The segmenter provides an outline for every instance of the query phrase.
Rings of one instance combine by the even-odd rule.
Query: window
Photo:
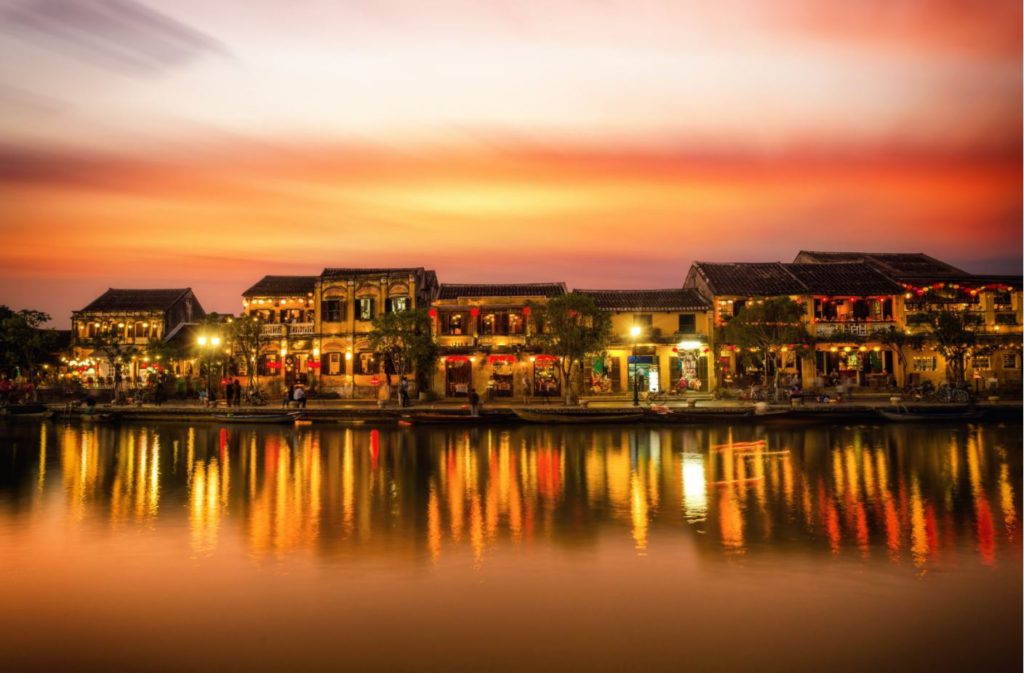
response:
[[[1012,326],[1017,324],[1016,315],[1012,313],[996,313],[995,316],[995,324],[1000,325],[1005,325]]]
[[[915,372],[930,372],[936,370],[936,357],[914,357],[912,363],[912,370]]]
[[[1018,367],[1017,362],[1017,354],[1013,353],[1004,353],[1002,356],[1002,365],[1003,369],[1015,369]]]
[[[353,374],[375,374],[379,373],[379,364],[377,354],[373,352],[367,351],[358,353],[353,360],[354,366]]]
[[[678,319],[678,333],[691,334],[696,332],[696,318],[695,314],[689,313],[679,314]]]
[[[338,299],[327,299],[322,302],[321,306],[321,310],[324,322],[343,322],[345,305],[343,300]]]
[[[972,362],[973,368],[977,370],[987,370],[991,369],[991,360],[989,356],[974,356]]]
[[[324,354],[324,362],[322,370],[324,374],[334,376],[344,374],[342,363],[344,362],[342,353],[338,352],[333,352]]]
[[[461,335],[465,334],[465,327],[466,321],[465,314],[459,313],[442,313],[441,326],[442,334],[449,335]]]
[[[372,320],[374,316],[374,299],[370,297],[363,297],[356,300],[356,320],[367,321]]]
[[[392,297],[387,299],[386,304],[386,310],[389,312],[400,312],[409,310],[410,306],[410,302],[409,297]]]

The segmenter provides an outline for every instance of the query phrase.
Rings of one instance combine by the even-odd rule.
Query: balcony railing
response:
[[[270,337],[278,337],[284,335],[284,325],[278,324],[265,324],[261,326],[261,336]]]
[[[310,335],[314,334],[314,323],[310,322],[305,323],[292,323],[288,325],[288,329],[289,335]]]
[[[827,337],[839,335],[850,335],[862,337],[870,336],[874,332],[896,327],[895,321],[876,321],[864,322],[850,321],[848,322],[817,322],[814,326],[814,335],[820,337]]]

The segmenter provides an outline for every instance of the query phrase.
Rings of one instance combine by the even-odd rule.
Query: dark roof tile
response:
[[[304,295],[314,291],[317,278],[316,276],[273,276],[267,275],[243,293],[242,297],[263,296],[295,296]]]
[[[902,293],[904,288],[867,263],[859,262],[840,262],[825,264],[785,264],[786,269],[805,285],[808,292],[817,295],[840,296],[851,296],[892,295]]]
[[[710,304],[694,289],[669,288],[671,289],[578,289],[573,292],[592,296],[599,307],[607,310],[640,311],[698,311],[710,309]]]
[[[566,294],[566,288],[564,283],[527,283],[505,284],[440,284],[438,295],[438,300],[451,300],[466,297],[529,297],[533,296],[554,297]]]
[[[165,311],[186,295],[191,293],[190,288],[176,289],[120,289],[110,288],[106,292],[82,309],[83,312],[98,311]]]

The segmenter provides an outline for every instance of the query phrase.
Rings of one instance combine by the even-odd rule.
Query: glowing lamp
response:
[[[679,350],[698,350],[701,346],[701,342],[694,340],[682,340],[678,345]]]
[[[215,336],[211,338],[211,344],[214,346],[219,346],[221,342],[221,341],[220,337],[216,336]]]
[[[470,315],[474,317],[478,316],[481,310],[477,307],[472,307],[470,310]]]
[[[522,314],[525,316],[529,316],[531,313],[531,307],[527,306],[522,309]]]
[[[428,310],[428,316],[433,319],[437,317],[438,313],[438,311],[434,308],[432,308]]]
[[[197,341],[198,345],[202,347],[206,345],[208,339],[204,336],[198,336]]]
[[[634,339],[638,337],[642,331],[640,325],[633,325],[630,329],[630,334]]]
[[[352,360],[353,355],[352,351],[346,351],[345,356],[345,360],[348,361]]]

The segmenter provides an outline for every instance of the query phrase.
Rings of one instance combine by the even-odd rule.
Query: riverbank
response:
[[[97,405],[95,413],[116,415],[121,420],[214,421],[225,414],[275,415],[286,411],[299,413],[304,420],[324,423],[353,421],[395,423],[404,415],[421,413],[468,414],[468,406],[462,403],[442,402],[417,404],[403,409],[393,405],[383,407],[371,402],[311,400],[307,407],[286,409],[280,406],[205,407],[193,402],[176,402],[159,405]],[[757,406],[748,402],[707,400],[694,405],[671,403],[665,404],[671,412],[685,412],[687,422],[735,422],[754,423],[777,422],[838,423],[884,421],[878,410],[894,410],[889,399],[866,399],[848,403]],[[603,416],[633,413],[638,409],[630,403],[608,401],[580,407],[570,407],[554,404],[484,404],[480,423],[520,421],[514,410],[550,412],[581,419],[591,417],[599,421]],[[1024,409],[1020,401],[978,403],[972,408],[983,412],[983,421],[1021,421]],[[924,413],[951,412],[966,409],[966,405],[958,405],[917,402],[900,402],[900,410]],[[76,419],[85,414],[84,406],[48,404],[58,418]],[[649,413],[642,416],[644,422],[658,422],[659,416]]]

